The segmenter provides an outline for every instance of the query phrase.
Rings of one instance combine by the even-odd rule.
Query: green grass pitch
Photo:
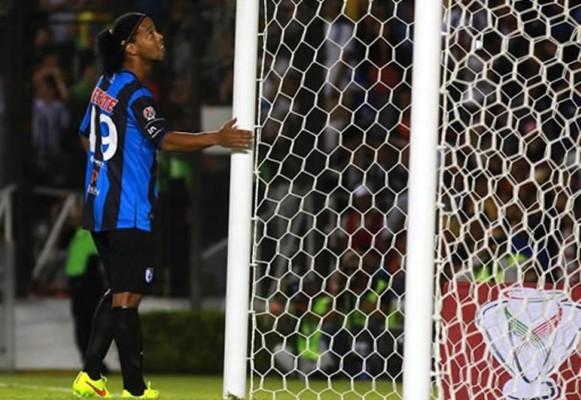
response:
[[[372,400],[401,400],[401,391],[399,385],[394,386],[390,383],[384,382],[379,382],[376,387],[376,393],[372,393],[371,382],[357,382],[353,385],[349,380],[339,381],[334,381],[331,390],[326,381],[310,381],[307,388],[303,382],[289,380],[285,389],[280,381],[266,379],[262,386],[269,390],[257,391],[252,394],[252,400],[293,400],[297,398],[304,400],[353,400],[357,399]],[[71,386],[76,374],[60,372],[33,372],[29,373],[0,374],[0,400],[72,400],[76,398],[71,395]],[[223,382],[221,376],[193,376],[147,375],[146,379],[151,380],[153,387],[161,392],[161,400],[222,400],[222,390]],[[122,389],[121,375],[114,374],[109,378],[108,387],[113,395],[119,397]],[[251,399],[249,395],[245,399]]]

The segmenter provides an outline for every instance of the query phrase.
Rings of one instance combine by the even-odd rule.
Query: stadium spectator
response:
[[[74,83],[69,90],[70,96],[69,106],[72,114],[72,118],[75,123],[80,123],[84,115],[87,101],[89,101],[94,87],[98,78],[98,71],[96,66],[92,60],[88,60],[82,71],[81,79]]]
[[[86,105],[90,98],[93,89],[98,77],[98,69],[91,58],[83,68],[81,78],[69,88],[69,98],[68,107],[71,117],[71,125],[75,127],[79,125],[83,118],[86,109]],[[85,153],[81,145],[77,139],[76,132],[72,129],[68,129],[66,139],[63,143],[63,159],[66,159],[66,188],[77,188],[82,185],[84,178]]]
[[[366,248],[357,252],[349,250],[342,257],[341,269],[337,274],[335,293],[333,297],[335,306],[334,312],[337,316],[334,326],[335,330],[327,330],[333,337],[332,351],[342,360],[343,370],[349,377],[365,380],[379,375],[385,368],[386,361],[391,351],[385,343],[390,335],[386,328],[390,327],[389,322],[395,322],[395,318],[389,321],[388,312],[392,295],[390,287],[390,278],[383,265],[382,258],[377,250],[372,248]]]
[[[358,68],[374,97],[371,101],[374,105],[387,104],[392,90],[402,82],[402,75],[401,66],[397,63],[402,61],[394,59],[394,50],[397,44],[393,30],[394,24],[389,20],[391,12],[389,2],[373,2],[371,13],[366,13],[358,23],[357,35],[361,44],[357,56],[360,61]]]
[[[40,61],[44,56],[47,51],[51,49],[54,45],[52,36],[52,32],[48,26],[41,26],[35,32],[33,41],[34,47],[34,57],[35,61]]]
[[[350,118],[351,93],[356,86],[354,82],[354,66],[356,61],[354,55],[356,41],[354,37],[354,23],[343,14],[343,2],[338,0],[329,0],[324,3],[323,18],[324,40],[322,46],[322,64],[324,68],[324,85],[323,89],[324,105],[329,115],[329,127],[325,133],[323,148],[328,152],[332,151],[340,141],[337,132],[342,132]]]
[[[288,65],[284,60],[279,64],[272,66],[273,70],[269,75],[269,79],[265,80],[264,91],[264,95],[261,105],[263,109],[265,121],[264,124],[264,136],[263,140],[268,143],[274,142],[275,145],[283,158],[288,154],[288,148],[275,139],[281,135],[290,138],[296,137],[300,129],[300,119],[296,114],[298,104],[292,103],[300,85],[300,76],[293,70],[287,69]]]
[[[38,85],[46,76],[52,76],[56,82],[59,97],[64,101],[68,101],[68,92],[66,83],[66,72],[61,65],[61,56],[57,47],[52,44],[52,42],[48,42],[37,48],[38,52],[37,54],[38,58],[35,67],[33,75],[33,82]]]
[[[142,297],[151,292],[154,278],[155,248],[152,220],[156,194],[154,189],[157,150],[174,151],[193,151],[216,145],[240,149],[247,149],[252,144],[252,132],[236,128],[236,119],[229,121],[218,131],[197,134],[173,131],[158,111],[158,106],[151,92],[143,85],[155,63],[165,58],[164,37],[158,32],[152,20],[144,14],[131,12],[117,18],[111,28],[103,30],[97,37],[97,53],[103,72],[94,90],[80,129],[83,146],[88,153],[83,215],[83,227],[91,232],[109,280],[109,288],[96,311],[85,365],[73,383],[73,392],[78,396],[108,397],[110,394],[101,375],[101,364],[113,340],[117,343],[123,378],[123,397],[158,398],[159,392],[146,386],[143,378],[142,341],[138,310]]]
[[[327,101],[329,110],[337,104],[339,97],[345,95],[344,91],[348,88],[349,83],[353,81],[354,49],[355,44],[354,35],[354,22],[347,18],[343,12],[343,2],[338,0],[330,0],[325,2],[323,16],[325,20],[324,29],[325,38],[322,49],[324,56],[323,62],[325,67],[326,77],[325,81],[326,83],[324,90]]]
[[[39,0],[39,5],[40,9],[48,14],[48,18],[54,41],[60,44],[73,42],[74,32],[74,24],[71,23],[76,19],[75,9],[84,6],[87,0]]]
[[[42,68],[38,69],[34,78],[35,90],[32,113],[32,142],[35,155],[34,162],[36,181],[41,184],[64,185],[65,173],[62,168],[62,145],[70,126],[70,115],[69,110],[65,102],[68,97],[68,90],[64,81],[62,70],[57,65],[49,67],[45,64]],[[53,58],[53,53],[46,58]]]
[[[235,23],[235,8],[228,6],[229,1],[223,0],[212,0],[208,2],[211,6],[206,9],[206,12],[210,29],[208,40],[208,47],[210,50],[207,55],[207,60],[206,71],[209,74],[204,78],[211,84],[207,99],[207,101],[216,104],[230,104],[232,100],[233,78],[234,44],[234,34],[231,28]]]
[[[192,183],[192,175],[191,166],[187,159],[178,153],[165,153],[158,154],[158,209],[156,221],[158,225],[156,229],[159,249],[158,253],[159,259],[158,274],[165,276],[167,280],[163,286],[157,293],[170,294],[176,296],[187,296],[190,284],[190,269],[183,267],[188,265],[190,258],[191,233],[190,229],[193,219],[191,205]]]
[[[363,251],[372,248],[382,251],[386,250],[386,241],[388,234],[385,215],[378,210],[373,205],[373,193],[365,186],[360,186],[353,192],[352,201],[352,205],[348,209],[341,217],[340,228],[332,239],[333,246],[337,254],[341,254],[345,249],[352,249],[358,251]]]
[[[384,310],[388,313],[387,317],[387,321],[389,329],[398,328],[403,328],[403,312],[405,292],[405,282],[406,278],[405,269],[405,265],[407,242],[407,232],[403,231],[396,235],[394,239],[395,243],[386,254],[383,260],[383,267],[388,280],[388,291],[384,297],[382,305]]]
[[[346,310],[338,310],[333,301],[343,288],[344,267],[329,274],[328,278],[321,280],[321,275],[307,273],[299,280],[292,278],[283,279],[282,284],[269,303],[269,310],[271,315],[278,317],[285,314],[292,316],[293,326],[298,321],[299,332],[292,331],[288,333],[288,340],[276,344],[273,348],[273,358],[281,373],[295,375],[294,371],[296,365],[299,373],[313,377],[322,377],[336,373],[339,366],[338,354],[347,354],[346,341],[337,342],[337,333],[341,330],[342,322],[342,314]],[[353,260],[348,252],[344,260]]]
[[[300,373],[306,376],[313,374],[318,376],[322,373],[331,373],[337,364],[335,358],[329,350],[330,337],[334,334],[333,330],[329,331],[330,327],[335,327],[329,320],[333,318],[332,307],[333,300],[330,295],[324,292],[322,294],[309,296],[308,294],[299,292],[294,295],[291,300],[291,314],[300,320],[298,331],[293,339],[294,346],[286,346],[282,343],[276,344],[273,349],[274,359],[282,374],[287,374],[293,371],[296,365]]]
[[[90,232],[80,227],[81,221],[81,211],[80,206],[74,216],[77,227],[69,243],[65,265],[65,272],[68,279],[68,284],[71,302],[71,311],[73,319],[75,341],[83,362],[85,361],[89,343],[93,316],[98,305],[106,289],[105,283],[106,279],[103,273],[97,250],[91,236]],[[106,375],[110,372],[104,362],[101,369],[102,375]]]

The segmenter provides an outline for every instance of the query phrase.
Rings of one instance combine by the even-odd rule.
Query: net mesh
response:
[[[251,397],[275,398],[401,398],[405,281],[407,197],[410,123],[413,9],[412,1],[266,0],[262,3],[259,118],[257,138],[252,296]],[[581,158],[579,148],[581,7],[570,1],[449,1],[444,4],[437,217],[434,363],[435,393],[443,399],[498,399],[508,395],[574,399],[580,389],[575,336],[581,321],[576,305],[579,295],[579,191]],[[517,369],[516,364],[528,364],[532,367]]]
[[[579,263],[580,171],[580,36],[581,8],[578,2],[562,1],[453,1],[445,11],[442,98],[443,122],[441,132],[439,180],[439,228],[437,232],[437,273],[436,312],[438,385],[445,399],[529,398],[579,399],[579,363],[575,340],[581,321],[578,311],[580,267]]]

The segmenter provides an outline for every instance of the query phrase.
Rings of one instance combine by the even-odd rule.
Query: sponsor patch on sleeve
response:
[[[156,116],[156,112],[153,106],[146,106],[148,107],[144,108],[143,113],[144,118],[148,121],[152,121]]]

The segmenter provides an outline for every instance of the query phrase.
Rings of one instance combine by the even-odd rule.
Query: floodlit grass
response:
[[[400,385],[389,381],[378,381],[374,383],[367,381],[334,380],[330,382],[326,380],[311,380],[307,383],[300,380],[288,380],[284,382],[279,379],[267,378],[262,383],[256,379],[253,388],[253,400],[296,400],[294,399],[306,400],[402,400]]]
[[[71,386],[76,374],[52,373],[19,373],[10,375],[0,374],[0,400],[69,400],[76,399],[72,394]],[[151,380],[153,388],[161,392],[161,399],[166,400],[217,400],[222,398],[222,378],[214,376],[209,377],[201,376],[176,376],[154,375],[145,378]],[[109,378],[108,387],[114,397],[120,397],[122,389],[122,383],[120,374],[114,374]]]
[[[256,380],[253,386],[252,400],[292,400],[296,399],[305,400],[401,400],[401,387],[386,381],[378,382],[374,388],[372,382],[357,382],[353,383],[348,380],[338,380],[331,383],[324,380],[315,380],[308,383],[298,380],[289,380],[285,382],[275,379],[266,378],[263,382]],[[71,400],[76,398],[71,395],[71,386],[76,374],[72,373],[54,372],[50,373],[30,372],[32,373],[0,374],[0,400]],[[161,391],[161,400],[222,400],[222,390],[223,382],[221,376],[193,376],[149,375],[145,378],[151,380],[154,388]],[[114,374],[109,378],[108,387],[114,396],[120,397],[122,386],[121,375]]]

